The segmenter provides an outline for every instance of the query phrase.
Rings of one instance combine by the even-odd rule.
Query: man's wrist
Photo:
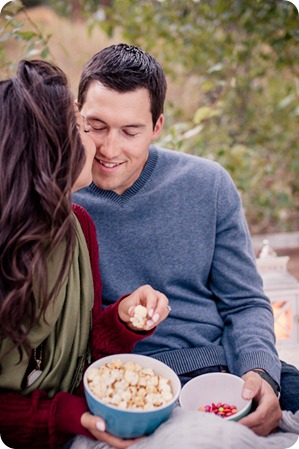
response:
[[[268,373],[261,369],[256,369],[257,368],[249,370],[252,371],[256,373],[269,384],[272,388],[277,397],[280,398],[280,387],[277,383]]]

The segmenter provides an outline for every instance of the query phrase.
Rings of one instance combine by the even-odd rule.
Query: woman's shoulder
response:
[[[94,223],[91,217],[85,208],[76,203],[73,203],[72,206],[73,211],[77,218],[81,226],[87,240],[96,238],[96,231]]]
[[[86,210],[81,206],[76,203],[72,204],[73,211],[77,218],[81,226],[86,242],[90,257],[91,266],[92,272],[95,291],[95,295],[98,296],[101,292],[102,286],[98,262],[99,258],[98,245],[96,230],[94,223],[92,219]],[[98,304],[101,304],[101,298],[100,301]]]
[[[72,207],[73,211],[77,217],[79,221],[82,219],[91,220],[91,218],[89,214],[88,213],[85,208],[80,205],[76,203],[72,203]]]

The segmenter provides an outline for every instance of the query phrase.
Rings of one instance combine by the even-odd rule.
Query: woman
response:
[[[82,385],[82,371],[90,361],[109,354],[131,351],[137,341],[151,334],[155,326],[167,316],[167,297],[149,286],[143,286],[103,311],[101,304],[101,281],[98,269],[98,250],[94,225],[84,208],[71,204],[71,192],[91,183],[91,167],[95,152],[94,144],[81,129],[80,117],[76,120],[72,98],[64,73],[54,65],[41,61],[23,61],[19,62],[16,77],[0,82],[0,173],[1,181],[0,204],[0,261],[1,267],[0,290],[0,392],[0,434],[4,443],[15,448],[55,448],[63,446],[76,434],[104,441],[117,448],[125,448],[133,443],[112,436],[105,432],[105,425],[101,418],[90,415],[84,396]],[[143,328],[136,331],[130,319],[137,304],[144,304],[149,312],[148,319]]]

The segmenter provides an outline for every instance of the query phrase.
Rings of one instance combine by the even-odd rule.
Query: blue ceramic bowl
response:
[[[91,413],[104,419],[106,424],[106,431],[121,438],[136,438],[142,436],[151,434],[157,427],[168,419],[180,394],[181,386],[180,380],[173,370],[163,363],[153,358],[136,354],[118,354],[102,358],[91,364],[84,374],[84,386],[87,403]],[[114,360],[120,360],[124,363],[128,361],[131,361],[140,365],[144,368],[152,368],[156,374],[170,380],[173,396],[171,401],[164,406],[158,407],[153,410],[125,410],[103,402],[89,389],[87,378],[88,370],[92,368],[98,368],[106,363],[112,362]]]

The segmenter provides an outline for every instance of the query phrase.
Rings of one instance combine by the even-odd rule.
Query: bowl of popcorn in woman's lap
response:
[[[180,380],[174,371],[163,363],[153,358],[136,354],[118,354],[103,358],[91,364],[84,374],[84,385],[87,402],[90,410],[94,415],[102,417],[105,421],[107,432],[122,438],[136,438],[140,436],[151,434],[157,427],[168,419],[180,394],[181,386]]]

